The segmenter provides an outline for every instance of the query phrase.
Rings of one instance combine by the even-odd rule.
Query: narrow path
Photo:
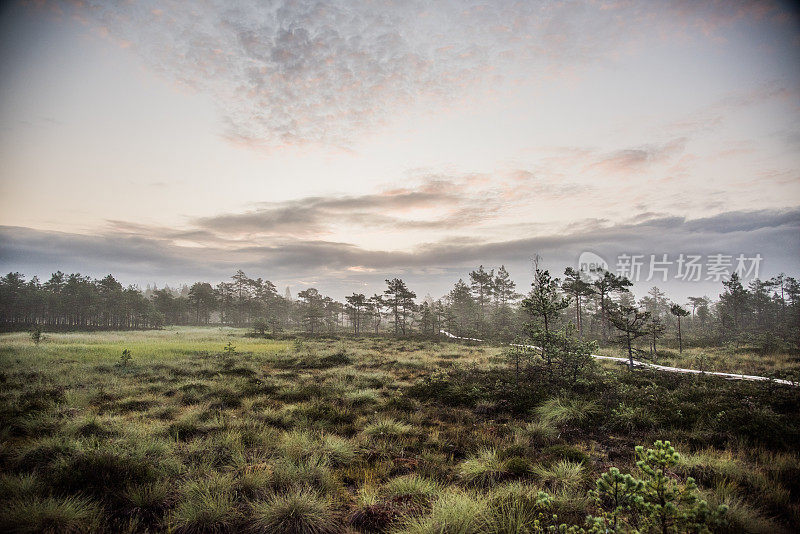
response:
[[[760,376],[710,371],[705,371],[665,366],[633,360],[634,367],[639,367],[652,369],[666,372],[707,375],[719,376],[729,380],[766,381],[780,384],[794,386],[798,386],[798,383],[787,380]],[[630,361],[626,358],[606,356],[601,355],[591,354],[592,358],[603,360],[609,360],[628,365]],[[482,339],[463,337],[456,336],[444,330],[439,331],[448,338],[470,341],[482,342]],[[517,346],[541,350],[540,348],[532,345],[523,345],[511,344],[511,346]]]

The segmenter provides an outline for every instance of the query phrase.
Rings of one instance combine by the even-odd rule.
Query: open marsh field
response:
[[[3,423],[0,438],[0,523],[9,532],[410,532],[543,532],[561,525],[586,526],[584,518],[609,516],[597,494],[595,480],[612,467],[644,478],[634,446],[654,447],[655,440],[669,440],[681,456],[665,468],[671,482],[686,491],[689,476],[696,480],[698,494],[713,512],[720,504],[728,507],[714,531],[789,532],[800,529],[800,423],[796,388],[594,366],[574,383],[514,374],[504,347],[384,338],[252,338],[239,329],[211,328],[168,328],[160,331],[47,334],[37,346],[26,333],[0,336],[0,413]],[[627,514],[623,524],[646,531],[656,529],[643,514]],[[683,523],[676,519],[670,531],[692,531]]]

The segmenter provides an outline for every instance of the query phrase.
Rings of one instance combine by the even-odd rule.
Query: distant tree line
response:
[[[157,328],[167,325],[198,325],[219,324],[252,328],[259,334],[274,334],[281,330],[304,331],[312,334],[352,332],[357,335],[389,332],[399,336],[410,335],[437,336],[442,329],[458,336],[509,341],[529,331],[532,323],[544,329],[546,337],[568,328],[576,339],[607,344],[619,340],[620,325],[632,322],[626,336],[647,341],[649,354],[655,359],[662,344],[683,348],[684,344],[705,345],[728,343],[754,345],[764,351],[800,348],[800,282],[782,274],[765,281],[756,279],[745,287],[735,273],[725,281],[717,302],[705,296],[689,297],[685,303],[671,302],[660,288],[654,287],[637,302],[630,290],[631,281],[607,271],[596,271],[589,276],[568,267],[561,278],[552,277],[548,271],[537,268],[530,292],[521,295],[504,266],[487,270],[482,265],[458,280],[449,292],[436,300],[428,295],[421,299],[399,278],[387,278],[385,290],[370,296],[354,292],[340,302],[311,287],[299,292],[294,300],[288,290],[281,296],[272,282],[259,278],[252,279],[239,269],[229,280],[216,284],[198,282],[180,289],[123,287],[112,275],[99,279],[57,271],[45,282],[14,272],[0,278],[0,326],[6,329],[25,329],[35,325],[56,328],[97,328],[120,329]],[[552,310],[541,300],[544,293],[556,304]],[[547,313],[532,313],[537,309]]]

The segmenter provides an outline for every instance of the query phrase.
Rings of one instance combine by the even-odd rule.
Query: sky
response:
[[[162,285],[225,280],[238,269],[296,292],[312,286],[339,299],[352,292],[381,293],[386,277],[401,277],[420,295],[440,296],[477,266],[506,266],[522,291],[530,284],[532,256],[558,274],[591,259],[634,279],[637,295],[658,284],[676,298],[720,293],[722,279],[736,270],[746,279],[800,273],[800,11],[790,2],[733,0],[657,2],[629,0],[555,1],[282,1],[86,1],[9,1],[0,8],[0,270],[48,278],[55,270],[98,276],[113,273],[122,283]]]

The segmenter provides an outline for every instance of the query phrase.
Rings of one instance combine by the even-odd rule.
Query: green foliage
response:
[[[235,532],[240,519],[240,514],[235,505],[231,479],[224,477],[214,476],[208,479],[189,483],[184,489],[184,496],[170,516],[170,526],[172,531],[181,534],[222,533]]]
[[[390,418],[384,417],[366,426],[363,431],[365,435],[373,438],[384,439],[395,439],[400,438],[409,434],[413,431],[413,427],[404,423],[395,420]]]
[[[487,500],[482,496],[461,491],[450,491],[445,493],[434,503],[430,513],[424,516],[412,516],[406,519],[397,530],[397,534],[480,534],[488,506]]]
[[[591,400],[587,401],[580,398],[557,397],[546,401],[537,408],[536,412],[542,422],[560,427],[570,425],[580,426],[587,423],[600,413],[600,407],[596,401]]]
[[[435,481],[414,474],[395,478],[387,482],[384,489],[388,497],[403,500],[409,502],[413,505],[421,507],[429,505],[440,494],[441,490],[439,486]]]
[[[265,318],[260,318],[253,321],[252,326],[252,332],[257,335],[264,336],[269,328],[270,326],[269,322]]]
[[[527,458],[519,456],[513,456],[506,459],[503,464],[503,470],[507,472],[511,475],[520,477],[526,475],[530,472],[531,468],[530,462]]]
[[[126,348],[122,352],[120,358],[119,365],[123,367],[128,367],[132,359],[132,354],[130,350]]]
[[[330,504],[336,532],[540,532],[576,530],[590,513],[599,525],[617,524],[617,530],[660,531],[653,499],[640,492],[641,500],[612,498],[614,480],[627,474],[643,484],[653,478],[635,465],[630,442],[651,442],[666,434],[695,451],[663,469],[667,483],[684,492],[690,475],[697,481],[697,496],[714,512],[721,503],[729,507],[727,527],[708,527],[723,532],[797,531],[800,459],[794,451],[800,444],[797,421],[800,390],[770,384],[729,382],[706,377],[620,372],[604,366],[574,382],[551,378],[547,372],[531,373],[517,393],[499,347],[388,340],[370,336],[344,342],[305,338],[305,352],[290,360],[291,340],[231,340],[242,350],[230,367],[220,360],[220,331],[215,328],[123,333],[53,334],[46,349],[35,349],[25,333],[6,334],[0,344],[0,451],[0,508],[77,497],[99,510],[100,526],[84,530],[123,532],[243,532],[258,528],[254,510],[279,496],[307,493]],[[342,351],[352,363],[336,367],[302,366]],[[586,492],[612,464],[619,469],[607,475],[600,504]],[[115,366],[124,347],[136,354],[135,364],[123,373]],[[686,498],[675,500],[676,509],[696,522],[703,520]],[[687,520],[674,522],[672,531],[704,531]],[[31,512],[31,528],[43,530]]]
[[[411,396],[423,400],[436,400],[450,406],[473,406],[480,400],[487,396],[487,383],[475,374],[461,369],[437,370],[412,386],[407,393]]]
[[[642,475],[640,479],[628,474],[622,474],[617,468],[612,468],[598,479],[592,494],[601,514],[586,519],[591,532],[609,532],[637,530],[664,532],[710,532],[713,527],[723,524],[727,506],[721,505],[713,509],[704,500],[700,499],[696,484],[690,476],[682,485],[669,475],[669,470],[678,463],[680,456],[668,441],[658,441],[654,443],[653,448],[645,449],[641,446],[636,447],[637,465]]]
[[[82,497],[69,496],[64,498],[56,497],[40,498],[36,497],[6,502],[0,506],[0,523],[6,531],[22,534],[81,534],[101,531],[103,517],[101,507],[93,501]]]
[[[482,520],[481,532],[492,534],[518,534],[543,532],[552,519],[551,509],[552,501],[549,495],[542,491],[521,485],[516,485],[500,489],[494,494]]]
[[[249,526],[249,532],[261,534],[327,534],[341,530],[329,500],[308,489],[294,489],[285,494],[276,494],[268,500],[254,502],[251,506],[251,518]]]
[[[486,485],[496,482],[507,475],[506,467],[495,449],[486,448],[461,463],[458,469],[459,475],[467,484]]]
[[[40,325],[36,324],[32,328],[30,332],[30,337],[33,342],[37,345],[41,342],[43,337],[42,334],[42,330]]]

